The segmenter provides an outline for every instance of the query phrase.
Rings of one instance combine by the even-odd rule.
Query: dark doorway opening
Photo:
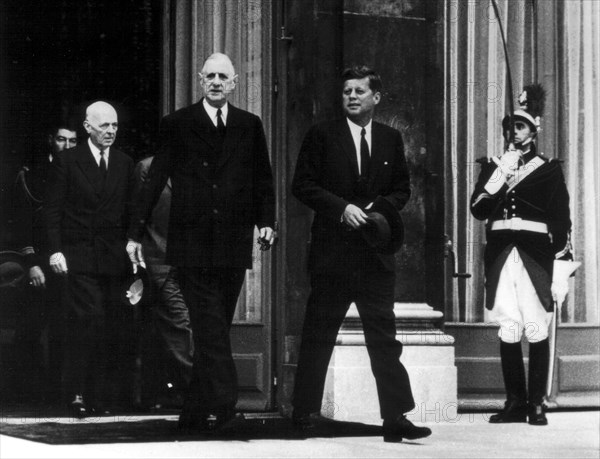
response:
[[[83,119],[85,107],[95,100],[106,100],[115,105],[119,113],[120,128],[116,145],[137,160],[153,151],[159,116],[159,90],[162,2],[158,0],[49,0],[42,2],[35,0],[3,0],[0,6],[0,158],[2,166],[2,185],[12,181],[14,174],[45,141],[45,128],[56,118],[73,118],[79,126]]]
[[[160,113],[160,77],[162,0],[1,0],[0,7],[0,250],[20,250],[14,241],[18,230],[13,224],[15,179],[20,168],[31,163],[35,155],[48,154],[47,130],[55,121],[72,120],[84,134],[82,125],[86,106],[97,100],[105,100],[114,105],[118,112],[120,125],[115,146],[137,160],[154,152]],[[24,311],[37,317],[33,299],[14,290],[14,295],[2,294],[0,300],[0,398],[12,398],[17,390],[27,383],[32,393],[40,393],[33,374],[40,368],[39,329],[24,323]],[[28,362],[26,370],[18,362]],[[31,345],[22,346],[23,340]]]

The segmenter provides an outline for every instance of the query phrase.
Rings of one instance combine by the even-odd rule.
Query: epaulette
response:
[[[547,163],[552,160],[549,158],[540,154],[538,154],[536,153],[534,157],[538,158]]]

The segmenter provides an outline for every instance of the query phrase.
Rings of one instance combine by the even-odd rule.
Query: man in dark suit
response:
[[[315,211],[309,260],[312,289],[307,306],[294,391],[292,420],[299,430],[308,430],[315,426],[311,414],[320,410],[325,379],[329,360],[334,347],[338,331],[351,303],[355,302],[362,321],[373,373],[376,379],[385,441],[400,441],[404,438],[414,439],[430,435],[430,429],[413,425],[403,414],[415,407],[407,372],[399,359],[402,347],[396,339],[394,307],[395,261],[393,253],[379,253],[361,236],[361,228],[367,225],[367,212],[377,198],[386,200],[400,212],[410,197],[409,175],[400,132],[372,120],[375,108],[381,98],[381,81],[379,75],[369,68],[362,66],[345,70],[342,76],[344,119],[316,124],[307,134],[301,148],[292,185],[293,195]]]
[[[211,415],[216,416],[215,429],[226,430],[244,420],[234,410],[237,400],[237,374],[232,356],[229,334],[237,300],[247,269],[252,267],[253,230],[256,225],[259,229],[260,239],[269,248],[274,239],[274,195],[271,170],[264,131],[259,118],[228,103],[227,96],[235,87],[237,78],[232,63],[226,55],[217,53],[210,56],[204,64],[200,77],[205,96],[200,102],[177,111],[163,118],[160,129],[161,146],[152,164],[146,184],[136,206],[129,237],[128,252],[135,267],[142,259],[140,239],[146,219],[170,176],[172,184],[172,198],[168,234],[166,263],[175,266],[190,316],[194,341],[193,376],[180,418],[180,428],[187,430],[204,430],[210,427],[208,420]]]
[[[95,410],[98,415],[107,403],[106,369],[111,369],[116,378],[123,382],[123,391],[132,387],[135,351],[132,340],[133,324],[132,310],[119,303],[121,285],[124,276],[130,268],[125,250],[126,242],[126,220],[128,204],[133,186],[133,161],[125,154],[111,147],[115,140],[118,127],[117,113],[109,103],[98,101],[87,107],[84,126],[89,136],[88,140],[75,148],[62,152],[52,163],[45,200],[44,217],[47,230],[51,269],[57,274],[66,276],[65,309],[65,359],[63,372],[66,394],[74,415],[82,418]]]
[[[142,242],[148,273],[158,297],[151,311],[149,333],[145,333],[144,340],[153,340],[153,331],[155,327],[161,339],[159,355],[164,355],[165,369],[156,361],[144,361],[151,357],[151,351],[144,353],[142,359],[146,374],[154,372],[155,377],[149,376],[153,381],[143,381],[151,387],[152,393],[158,389],[156,382],[165,383],[164,376],[171,385],[169,392],[174,395],[173,402],[186,389],[190,381],[192,369],[193,341],[189,315],[179,284],[176,268],[165,263],[169,217],[171,205],[172,186],[170,180],[168,180],[146,224]],[[150,156],[138,162],[135,168],[136,187],[141,187],[148,179],[148,175],[154,156]],[[156,342],[141,346],[144,350],[156,349]]]

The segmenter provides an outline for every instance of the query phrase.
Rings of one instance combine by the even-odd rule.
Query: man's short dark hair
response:
[[[79,134],[78,129],[78,124],[72,119],[58,119],[48,125],[48,134],[52,136],[56,135],[59,129],[64,129],[75,132]]]
[[[368,78],[369,84],[370,89],[374,92],[381,92],[382,88],[382,83],[380,75],[368,66],[363,65],[357,66],[359,65],[347,68],[342,72],[342,83],[348,80],[355,79],[359,79]]]

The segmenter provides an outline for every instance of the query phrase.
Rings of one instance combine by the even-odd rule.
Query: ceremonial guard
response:
[[[546,391],[549,363],[549,351],[548,330],[554,309],[560,306],[566,295],[568,288],[566,280],[552,282],[555,260],[571,260],[570,237],[571,225],[568,194],[560,161],[543,157],[536,152],[536,138],[541,129],[540,122],[544,106],[545,92],[541,85],[534,84],[525,87],[519,99],[520,108],[504,118],[502,125],[507,147],[503,154],[482,159],[480,174],[471,198],[471,212],[478,220],[487,220],[486,233],[487,243],[484,256],[486,295],[486,308],[490,310],[490,320],[499,324],[500,354],[507,399],[503,410],[490,418],[490,423],[525,422],[534,425],[547,425],[543,402]],[[523,333],[529,343],[529,365],[528,386],[526,382],[521,343]]]
[[[78,141],[77,128],[71,120],[59,120],[50,125],[47,135],[45,148],[35,151],[27,165],[22,167],[16,178],[15,187],[11,204],[14,210],[12,235],[14,248],[23,253],[27,275],[28,287],[21,295],[24,304],[20,312],[16,336],[17,348],[17,360],[22,381],[17,383],[16,392],[27,391],[28,386],[31,393],[27,398],[35,400],[44,399],[51,402],[61,396],[62,341],[61,298],[62,279],[52,273],[47,260],[47,247],[42,219],[43,197],[52,163],[60,154],[76,146]]]

